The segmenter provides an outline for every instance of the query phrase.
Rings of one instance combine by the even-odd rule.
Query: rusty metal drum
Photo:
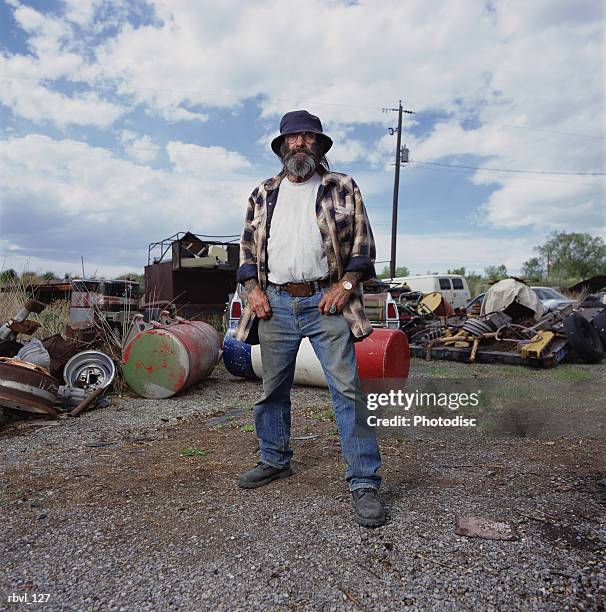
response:
[[[207,322],[179,320],[169,324],[156,324],[136,334],[124,347],[122,370],[127,383],[133,391],[145,398],[161,399],[170,397],[209,376],[221,356],[221,339],[217,331]]]

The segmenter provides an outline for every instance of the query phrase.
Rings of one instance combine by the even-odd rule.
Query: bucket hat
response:
[[[323,133],[322,125],[319,118],[305,110],[297,110],[286,113],[282,118],[280,124],[280,135],[273,139],[271,143],[271,147],[275,154],[280,157],[280,148],[285,136],[291,134],[301,132],[310,132],[314,133],[323,155],[327,153],[333,145],[332,139]]]

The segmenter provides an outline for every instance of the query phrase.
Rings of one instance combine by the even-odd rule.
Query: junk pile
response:
[[[467,362],[516,364],[543,368],[555,366],[568,356],[574,355],[586,363],[597,363],[603,358],[606,346],[606,309],[600,304],[590,307],[576,307],[572,304],[565,304],[547,313],[535,292],[524,283],[516,279],[506,279],[496,283],[487,291],[478,316],[449,311],[436,296],[425,296],[414,309],[410,305],[411,315],[401,328],[409,335],[411,356]]]
[[[33,313],[41,313],[46,304],[29,299],[16,315],[0,327],[0,417],[24,418],[29,414],[57,417],[63,412],[75,417],[91,405],[102,406],[110,404],[104,395],[109,392],[119,370],[113,357],[105,352],[83,348],[81,341],[56,334],[43,340],[33,338],[23,342],[18,339],[23,336],[30,336],[40,328],[40,324],[28,318]],[[160,321],[145,321],[142,314],[136,314],[123,344],[121,372],[128,386],[136,393],[145,398],[168,398],[209,376],[222,354],[221,337],[209,323],[172,318],[166,310],[161,312]]]
[[[110,357],[99,351],[82,351],[78,342],[63,339],[59,334],[41,340],[33,338],[23,344],[18,339],[20,335],[30,336],[39,329],[40,324],[28,318],[33,313],[39,314],[46,305],[29,298],[16,315],[0,327],[0,406],[3,414],[5,409],[16,411],[24,418],[26,413],[56,416],[61,412],[67,412],[72,416],[76,416],[93,403],[103,404],[101,397],[104,391],[110,387],[115,375],[115,367]]]

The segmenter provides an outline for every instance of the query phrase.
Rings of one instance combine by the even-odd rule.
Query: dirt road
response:
[[[45,610],[272,609],[308,608],[373,610],[413,608],[468,609],[600,609],[606,596],[605,447],[603,439],[568,435],[529,437],[392,436],[382,440],[384,497],[390,512],[387,526],[369,531],[354,524],[328,392],[298,387],[293,394],[294,477],[255,491],[241,491],[234,486],[237,475],[257,461],[251,405],[260,392],[259,382],[235,380],[220,366],[210,379],[182,397],[161,401],[125,399],[76,419],[17,423],[0,430],[0,492],[1,540],[0,609],[23,609],[14,597],[49,596],[45,604],[32,604]],[[510,543],[455,536],[455,517],[465,513],[514,522],[520,538]],[[414,375],[437,376],[444,370],[466,376],[525,379],[531,374],[521,369],[494,370],[494,366],[430,365],[414,360]],[[560,365],[560,375],[571,384],[579,377],[598,383],[604,370]],[[587,419],[586,407],[566,401],[566,410]]]

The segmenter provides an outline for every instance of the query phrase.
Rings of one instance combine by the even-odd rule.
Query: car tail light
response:
[[[395,304],[393,303],[388,303],[387,306],[387,318],[390,319],[397,319],[398,317],[397,309]]]
[[[241,308],[241,303],[239,302],[234,301],[231,306],[231,314],[230,318],[234,319],[239,318],[240,318],[242,309]]]

